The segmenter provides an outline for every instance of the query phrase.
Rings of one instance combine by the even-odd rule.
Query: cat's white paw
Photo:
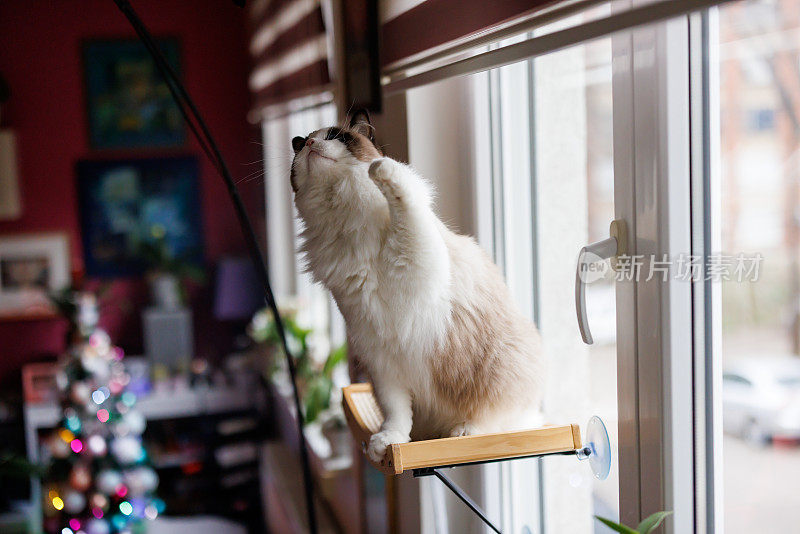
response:
[[[401,177],[401,173],[397,172],[399,165],[398,163],[389,158],[381,158],[371,162],[368,172],[370,178],[386,197],[389,202],[398,201],[404,196],[400,182]]]
[[[391,158],[384,157],[372,161],[369,167],[368,172],[369,176],[374,180],[390,179],[396,164]]]
[[[372,435],[367,449],[367,453],[370,459],[375,462],[379,462],[384,458],[387,447],[392,444],[402,443],[406,443],[410,441],[409,436],[394,430],[384,430]]]
[[[474,435],[481,434],[481,433],[477,426],[467,422],[463,422],[454,426],[450,431],[449,436],[454,437]]]

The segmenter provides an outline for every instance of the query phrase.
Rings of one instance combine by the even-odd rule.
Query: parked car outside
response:
[[[725,432],[739,436],[751,443],[762,445],[774,439],[800,440],[800,357],[784,356],[754,356],[736,360],[725,366],[723,373],[723,427]]]

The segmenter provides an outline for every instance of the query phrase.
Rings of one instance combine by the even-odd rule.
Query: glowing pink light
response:
[[[77,518],[73,518],[69,520],[69,527],[75,531],[79,530],[81,525],[79,520]]]
[[[128,492],[128,488],[124,485],[120,485],[119,487],[118,485],[116,492],[117,496],[121,498],[126,496]]]
[[[73,452],[78,453],[82,452],[83,446],[82,442],[78,439],[75,439],[71,441],[70,446]]]
[[[103,423],[107,422],[109,419],[109,414],[108,410],[104,409],[100,409],[97,413],[97,417],[100,422]]]
[[[100,519],[103,517],[103,512],[101,508],[97,507],[96,507],[92,509],[92,513],[95,518]]]
[[[114,356],[117,361],[122,360],[124,357],[124,350],[119,347],[114,347]]]

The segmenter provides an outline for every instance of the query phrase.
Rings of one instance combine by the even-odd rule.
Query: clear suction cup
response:
[[[611,465],[611,447],[607,430],[602,420],[597,416],[593,416],[588,423],[585,436],[585,443],[583,449],[577,451],[578,459],[588,459],[593,473],[597,479],[604,480],[608,477]]]

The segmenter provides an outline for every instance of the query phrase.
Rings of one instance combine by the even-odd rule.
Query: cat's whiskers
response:
[[[250,182],[259,178],[263,177],[266,173],[265,169],[258,169],[253,171],[237,181],[237,185],[244,183]]]

